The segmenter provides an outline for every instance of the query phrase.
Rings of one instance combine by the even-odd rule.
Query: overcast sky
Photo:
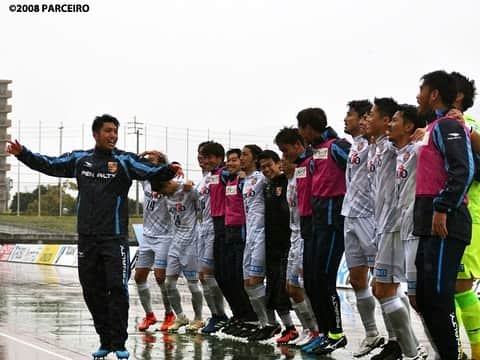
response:
[[[165,148],[164,126],[169,127],[169,152],[172,158],[186,159],[185,128],[190,127],[189,160],[191,166],[197,143],[207,137],[207,131],[227,145],[227,134],[230,128],[233,135],[232,146],[255,142],[273,147],[271,139],[281,126],[295,124],[295,116],[302,108],[316,106],[324,108],[333,127],[342,132],[346,103],[353,99],[392,96],[400,102],[414,103],[421,75],[436,69],[457,70],[480,82],[479,1],[404,0],[400,1],[359,1],[209,0],[103,1],[80,0],[91,7],[89,13],[55,14],[10,13],[6,0],[0,6],[0,25],[2,50],[0,58],[0,79],[12,79],[12,135],[18,137],[18,120],[21,120],[21,141],[35,151],[39,149],[38,124],[42,120],[43,131],[42,152],[52,155],[59,153],[57,128],[62,120],[65,127],[64,150],[93,145],[88,128],[95,115],[109,113],[119,118],[123,125],[134,117],[147,124],[147,148]],[[133,136],[129,136],[126,145],[122,129],[118,146],[134,151]],[[480,119],[480,105],[469,112]],[[15,161],[11,160],[13,171],[11,177],[16,179]],[[81,143],[81,124],[84,124],[84,139]]]

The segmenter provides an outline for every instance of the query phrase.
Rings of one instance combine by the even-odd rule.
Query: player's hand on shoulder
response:
[[[189,180],[188,180],[183,183],[183,190],[187,192],[190,192],[192,190],[194,185],[193,181]]]
[[[417,128],[413,134],[412,134],[410,138],[413,142],[417,142],[422,141],[424,137],[426,132],[426,128]]]
[[[456,120],[462,123],[466,122],[465,121],[463,115],[463,114],[460,110],[456,109],[451,109],[447,114],[447,116]]]
[[[241,179],[245,179],[246,177],[246,173],[243,171],[239,171],[237,174],[237,176]]]

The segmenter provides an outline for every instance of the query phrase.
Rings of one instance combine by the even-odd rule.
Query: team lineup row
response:
[[[118,358],[129,358],[125,345],[128,316],[128,247],[126,241],[128,214],[125,201],[132,179],[145,180],[144,238],[140,245],[135,275],[139,296],[146,315],[139,327],[143,331],[156,322],[146,279],[152,267],[161,291],[166,314],[160,330],[173,332],[186,325],[188,331],[222,332],[256,341],[273,337],[282,331],[275,314],[281,319],[284,329],[276,342],[300,346],[303,352],[324,355],[346,346],[336,285],[338,266],[344,252],[366,337],[353,355],[361,358],[382,345],[381,351],[371,359],[425,359],[428,355],[412,330],[409,314],[411,305],[421,316],[434,351],[433,357],[443,359],[462,358],[455,307],[456,303],[469,337],[473,358],[479,359],[480,331],[480,304],[472,289],[473,279],[480,275],[478,243],[478,183],[474,182],[476,154],[480,147],[476,123],[462,113],[474,104],[475,84],[461,74],[436,71],[423,76],[417,106],[397,104],[392,98],[350,101],[345,121],[345,132],[352,136],[353,144],[338,137],[321,108],[308,108],[297,113],[297,128],[282,128],[273,140],[283,154],[281,161],[276,152],[249,145],[226,152],[221,144],[210,141],[198,145],[198,161],[205,175],[198,184],[182,179],[179,164],[165,164],[165,156],[155,150],[138,156],[115,149],[119,122],[108,114],[95,119],[92,129],[96,144],[95,149],[76,151],[55,158],[33,153],[16,141],[11,142],[7,150],[33,169],[55,176],[76,177],[79,185],[78,214],[79,250],[79,273],[85,299],[100,338],[100,348],[92,356],[99,359],[114,350]],[[188,282],[195,318],[189,322],[183,311],[176,281],[182,272]],[[388,343],[379,334],[374,313],[375,298],[379,300],[388,334]],[[206,325],[202,318],[203,297],[212,315]],[[301,332],[294,327],[290,314],[292,307],[302,324]],[[234,316],[228,318],[223,305],[225,298]],[[408,298],[401,290],[399,283],[408,281]],[[371,288],[368,274],[373,276]]]

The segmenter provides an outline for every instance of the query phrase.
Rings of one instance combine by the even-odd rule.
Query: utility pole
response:
[[[37,187],[38,195],[38,215],[40,218],[41,214],[41,174],[42,173],[38,172],[38,189]],[[39,153],[41,153],[41,130],[42,126],[41,125],[41,121],[39,121]]]
[[[62,198],[62,178],[59,178],[58,182],[59,190],[59,217],[63,216],[62,215],[63,209]],[[60,156],[62,153],[62,149],[63,131],[64,127],[63,126],[63,122],[61,122],[59,129],[59,152]]]
[[[20,216],[20,163],[21,165],[20,161],[17,160],[17,214],[15,215]],[[18,139],[21,139],[21,123],[19,119],[18,122]]]
[[[142,124],[143,126],[145,124],[138,122],[137,123],[136,116],[134,116],[134,121],[132,122],[128,122],[128,129],[132,131],[133,132],[129,132],[129,134],[135,134],[136,136],[136,149],[137,155],[139,152],[139,139],[140,135],[144,135],[140,132],[143,130]],[[136,215],[138,216],[140,212],[139,209],[139,183],[137,179],[136,184]]]

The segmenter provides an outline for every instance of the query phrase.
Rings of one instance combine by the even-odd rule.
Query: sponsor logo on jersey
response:
[[[363,150],[364,146],[364,143],[359,143],[357,147],[358,151],[359,151]]]
[[[321,149],[316,149],[313,154],[313,159],[318,160],[324,160],[328,159],[328,148],[319,148]]]
[[[361,160],[358,152],[353,152],[351,155],[350,160],[351,164],[355,164],[356,165],[360,164],[360,162]]]
[[[116,162],[107,162],[107,167],[109,172],[112,173],[116,173],[118,169],[118,163]]]
[[[405,152],[404,157],[403,155],[403,160],[404,162],[408,161],[411,156],[409,152]]]
[[[219,176],[218,174],[216,175],[210,175],[207,179],[207,181],[206,181],[208,185],[218,185],[219,183]]]
[[[452,132],[454,133],[449,133],[447,136],[447,140],[449,141],[454,140],[458,140],[462,138],[461,134],[460,133]]]
[[[228,185],[230,186],[226,186],[226,196],[230,196],[238,194],[237,193],[237,186],[235,185]]]
[[[402,178],[404,179],[408,177],[408,172],[403,165],[400,165],[397,170],[397,176],[398,178]]]
[[[84,164],[84,166],[89,168],[93,167],[93,164],[91,162],[85,161]]]
[[[306,178],[307,174],[306,171],[306,167],[304,166],[302,167],[297,167],[295,170],[295,177],[298,178]]]

